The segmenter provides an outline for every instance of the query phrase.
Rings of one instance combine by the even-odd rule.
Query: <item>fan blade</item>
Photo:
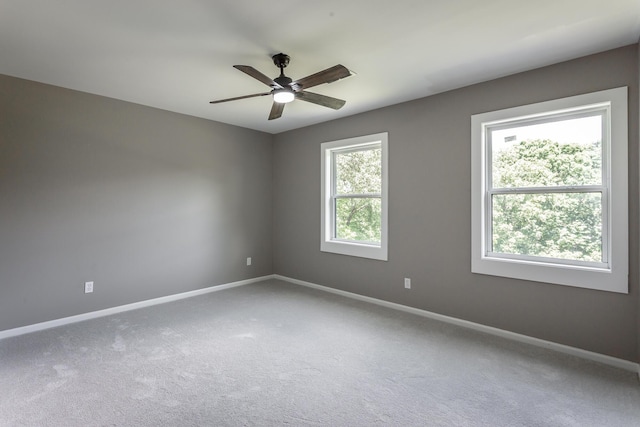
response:
[[[281,117],[285,105],[284,103],[280,103],[274,102],[272,106],[272,107],[268,120],[271,120],[276,119]]]
[[[213,101],[210,101],[210,104],[215,104],[220,103],[237,100],[249,98],[262,96],[269,95],[272,93],[270,92],[264,92],[266,93],[262,93],[249,95],[237,97],[225,99]]]
[[[260,72],[254,68],[250,66],[242,65],[234,65],[233,67],[260,81],[268,86],[275,88],[282,88],[282,86],[278,84],[273,80]]]
[[[339,99],[327,96],[309,92],[304,91],[296,93],[296,98],[305,101],[331,108],[337,110],[341,108],[345,105],[346,101]]]
[[[325,83],[330,83],[346,77],[350,76],[351,72],[347,68],[342,65],[337,65],[330,68],[300,79],[292,83],[292,86],[296,85],[299,90],[308,88]]]

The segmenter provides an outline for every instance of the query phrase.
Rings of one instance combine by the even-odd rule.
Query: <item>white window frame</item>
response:
[[[321,206],[321,251],[339,254],[387,261],[388,256],[388,134],[387,132],[321,143],[321,195],[322,199]],[[332,153],[352,149],[360,149],[368,147],[379,146],[381,150],[382,175],[381,210],[381,243],[347,241],[334,238],[335,230],[334,199],[332,193],[334,174],[332,158]]]
[[[475,115],[471,119],[472,191],[472,233],[471,268],[473,273],[492,275],[562,285],[628,294],[628,159],[627,86],[591,93]],[[603,186],[607,188],[603,195],[603,263],[582,263],[552,259],[502,256],[490,253],[490,190],[490,160],[488,146],[488,131],[501,125],[579,111],[591,111],[602,108],[605,112],[605,137],[603,143]]]

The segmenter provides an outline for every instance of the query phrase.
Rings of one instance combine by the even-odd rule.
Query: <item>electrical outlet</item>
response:
[[[248,266],[252,265],[252,259],[251,257],[247,257],[246,261],[246,265]]]
[[[94,288],[94,282],[92,281],[87,281],[89,282],[85,282],[84,288],[84,292],[87,293],[92,293]]]
[[[407,289],[411,289],[411,279],[409,278],[404,278],[404,287]]]

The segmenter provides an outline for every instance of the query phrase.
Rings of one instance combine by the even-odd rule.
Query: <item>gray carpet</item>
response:
[[[640,386],[634,374],[562,354],[506,340],[408,314],[277,281],[268,281],[17,337],[0,340],[0,425],[7,426],[362,426],[640,426]]]

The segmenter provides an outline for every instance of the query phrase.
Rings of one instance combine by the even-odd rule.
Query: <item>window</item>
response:
[[[472,272],[500,276],[624,293],[628,292],[627,88],[625,87],[472,116]]]
[[[330,142],[321,144],[322,201],[321,224],[321,251],[382,260],[387,260],[387,163],[388,137],[387,132]]]

